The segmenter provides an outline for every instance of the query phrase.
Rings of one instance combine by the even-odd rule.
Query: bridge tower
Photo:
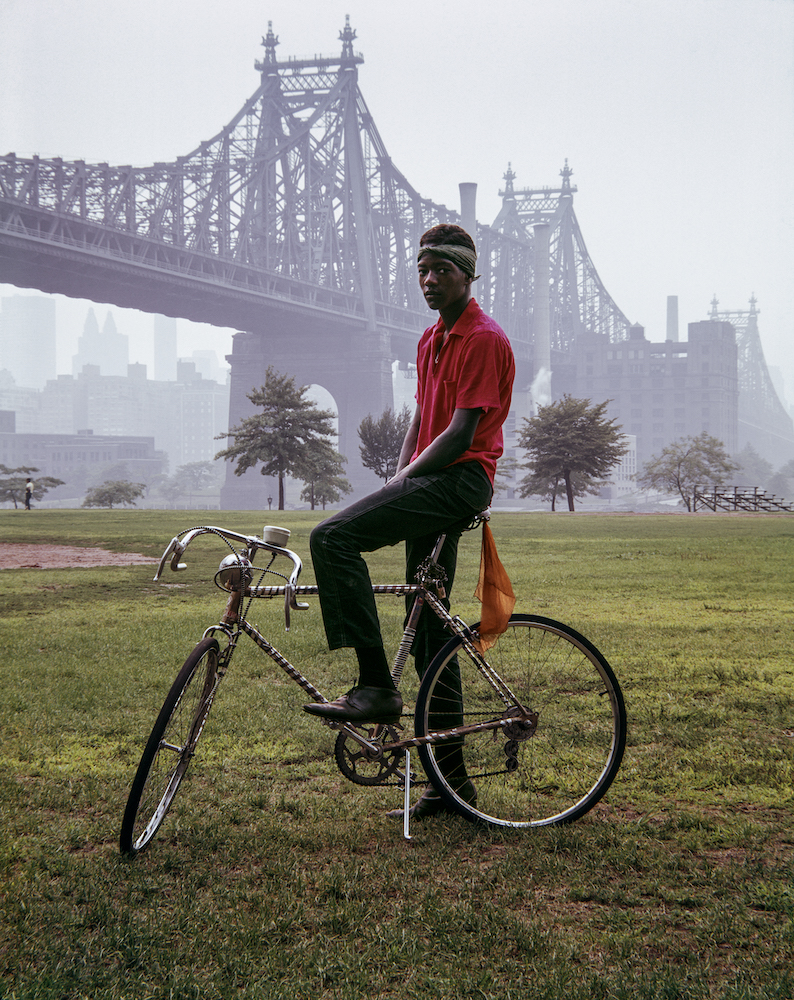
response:
[[[340,57],[279,61],[275,53],[279,41],[270,24],[263,40],[264,58],[255,64],[261,75],[261,87],[253,99],[258,107],[257,135],[246,210],[249,229],[254,229],[258,262],[267,268],[319,284],[340,287],[357,297],[357,315],[318,319],[286,310],[264,312],[260,321],[234,336],[232,354],[227,357],[231,367],[230,418],[237,422],[254,411],[247,394],[264,383],[268,366],[293,376],[299,385],[320,384],[333,395],[339,416],[338,449],[347,459],[347,475],[355,487],[375,485],[360,463],[357,428],[368,413],[376,417],[393,405],[391,358],[395,356],[389,331],[379,322],[377,262],[372,244],[375,235],[366,166],[367,113],[359,91],[357,67],[364,59],[352,49],[356,35],[348,19],[339,36],[342,46]],[[229,464],[221,499],[223,507],[261,507],[263,482],[255,469],[238,478]]]
[[[611,343],[626,339],[631,324],[609,294],[600,278],[590,257],[573,206],[573,197],[578,188],[569,180],[573,173],[566,160],[560,174],[562,180],[559,187],[514,189],[515,174],[509,165],[505,176],[505,189],[499,192],[504,204],[492,227],[502,234],[525,240],[531,249],[533,260],[549,257],[543,272],[548,284],[548,349],[552,370],[565,363],[574,349],[576,338],[583,333],[604,335]],[[545,287],[541,297],[534,266],[529,275],[533,313],[538,298],[546,298]],[[536,244],[539,237],[549,247],[537,249]]]
[[[738,414],[740,448],[749,443],[763,457],[776,466],[794,453],[794,423],[779,399],[768,371],[759,333],[757,300],[752,293],[748,310],[719,310],[716,295],[712,299],[709,316],[711,320],[727,322],[733,325],[737,340],[739,397]]]

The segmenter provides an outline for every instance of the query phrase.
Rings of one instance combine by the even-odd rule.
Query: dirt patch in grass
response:
[[[132,565],[137,564],[155,564],[158,560],[135,553],[117,553],[98,548],[36,544],[0,543],[0,569],[49,569]]]

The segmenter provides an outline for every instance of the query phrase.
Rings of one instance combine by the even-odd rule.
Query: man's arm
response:
[[[389,482],[391,483],[433,472],[450,465],[471,446],[482,412],[481,408],[469,409],[455,409],[449,425],[413,462],[409,462],[418,438],[420,419],[418,407],[404,440],[398,464],[398,472]]]
[[[407,466],[416,447],[421,419],[419,407],[417,405],[411,423],[406,433],[402,444],[397,466],[397,473],[399,473]]]

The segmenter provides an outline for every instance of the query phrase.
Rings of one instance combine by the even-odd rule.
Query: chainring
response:
[[[384,743],[396,742],[400,737],[396,729],[387,725],[378,725],[368,729],[358,727],[369,742],[378,744],[378,753],[374,754],[347,733],[343,731],[338,734],[335,744],[335,758],[340,771],[350,781],[361,785],[372,786],[385,784],[404,764],[404,750],[383,750],[380,746]]]

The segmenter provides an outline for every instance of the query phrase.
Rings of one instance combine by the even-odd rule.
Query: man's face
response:
[[[468,301],[471,283],[470,277],[453,262],[432,253],[425,253],[418,264],[418,271],[420,287],[427,303],[430,308],[442,312],[447,308]]]

